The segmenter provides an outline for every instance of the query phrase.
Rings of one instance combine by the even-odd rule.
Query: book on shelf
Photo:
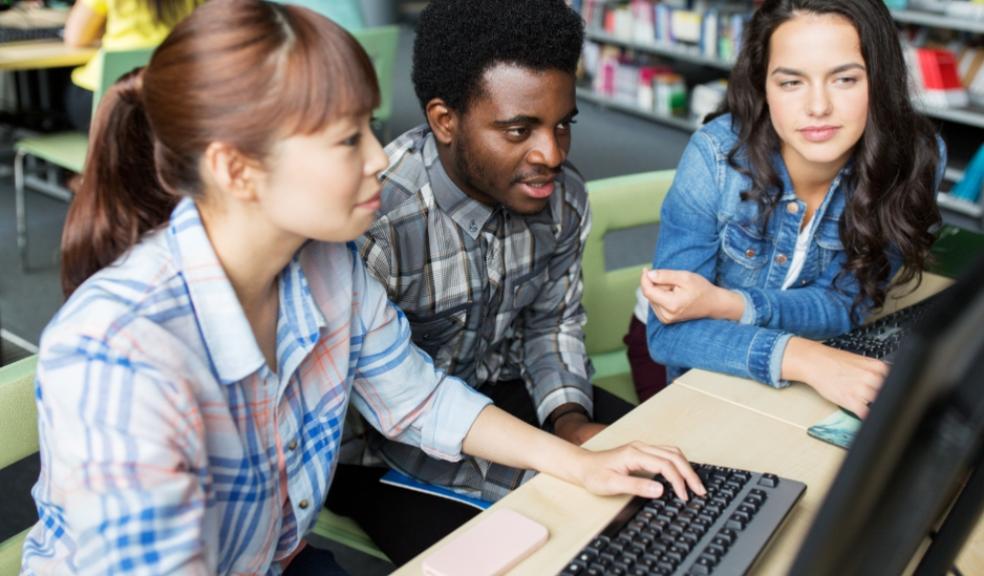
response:
[[[589,30],[599,31],[623,41],[673,47],[709,58],[733,61],[738,51],[745,26],[750,16],[750,7],[724,4],[714,5],[699,2],[690,7],[685,3],[655,2],[648,0],[632,0],[627,3],[613,3],[602,0],[584,0],[579,3],[582,15]]]

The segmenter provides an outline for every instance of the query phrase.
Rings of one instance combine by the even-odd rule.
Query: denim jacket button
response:
[[[746,250],[745,255],[746,257],[750,258],[755,257],[756,253],[754,249],[750,248]]]
[[[779,254],[776,258],[776,262],[781,265],[785,264],[787,261],[787,256],[783,254]]]
[[[789,202],[786,206],[787,212],[791,214],[795,214],[799,212],[799,208],[798,204],[794,201],[791,202]]]

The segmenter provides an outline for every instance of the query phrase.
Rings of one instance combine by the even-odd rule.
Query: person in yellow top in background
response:
[[[205,0],[77,0],[71,10],[64,29],[64,42],[70,46],[85,46],[100,42],[103,49],[131,49],[156,46],[166,37],[170,30]],[[87,132],[91,115],[93,93],[99,84],[101,72],[99,58],[93,58],[87,64],[73,70],[66,96],[66,106],[69,119],[75,128]]]

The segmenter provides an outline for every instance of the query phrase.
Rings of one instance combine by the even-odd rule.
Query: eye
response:
[[[860,80],[854,76],[846,76],[844,77],[838,77],[835,81],[838,85],[851,86],[855,85]]]
[[[778,83],[781,88],[792,88],[797,86],[801,84],[801,80],[797,80],[783,80]]]
[[[361,142],[362,132],[356,132],[343,140],[342,140],[341,144],[347,146],[356,146]]]
[[[517,139],[525,138],[529,133],[529,129],[525,126],[513,126],[515,127],[510,127],[505,130],[506,133],[509,137]]]
[[[573,119],[560,122],[557,126],[559,130],[566,131],[570,131],[573,125],[577,123],[577,121]]]

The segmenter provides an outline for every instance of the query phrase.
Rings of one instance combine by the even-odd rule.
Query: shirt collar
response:
[[[423,146],[423,155],[431,190],[437,206],[445,213],[467,234],[473,239],[477,238],[494,212],[493,208],[475,200],[469,196],[455,184],[447,173],[437,153],[436,145],[433,133],[427,132]]]
[[[235,383],[258,371],[265,363],[265,359],[255,340],[252,329],[232,286],[219,261],[202,223],[197,207],[191,199],[183,198],[172,213],[168,229],[169,243],[186,285],[200,331],[218,379],[225,384]],[[278,364],[284,374],[291,363],[284,363],[288,358],[281,350],[284,346],[281,326],[288,328],[297,342],[309,350],[317,339],[310,334],[325,325],[325,319],[313,301],[299,259],[296,255],[282,273],[279,284],[280,300],[278,324]]]

